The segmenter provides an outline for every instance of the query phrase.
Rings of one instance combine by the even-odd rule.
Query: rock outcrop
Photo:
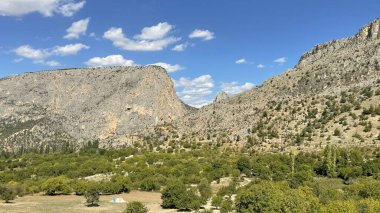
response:
[[[222,91],[223,92],[219,92],[215,98],[214,103],[219,102],[223,100],[228,99],[229,96],[228,95],[226,92]]]
[[[119,143],[128,142],[129,137],[138,133],[148,127],[172,121],[186,114],[191,108],[182,103],[176,96],[172,80],[163,68],[156,66],[148,66],[146,67],[124,67],[73,69],[28,73],[0,79],[0,149],[7,150],[27,149],[41,147],[53,149],[70,144],[77,147],[89,141],[98,140],[105,146],[109,143]]]

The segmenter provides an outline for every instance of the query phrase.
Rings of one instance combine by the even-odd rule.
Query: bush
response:
[[[72,190],[70,186],[70,179],[66,178],[68,177],[61,176],[59,177],[55,177],[47,179],[42,185],[42,190],[45,191],[45,194],[50,195],[54,195],[67,194],[71,193]]]
[[[212,194],[211,187],[207,180],[208,179],[202,179],[200,183],[198,185],[198,189],[201,196],[202,202],[202,204],[206,204],[208,199],[210,198]]]
[[[91,189],[93,190],[88,191],[85,195],[87,206],[91,207],[98,206],[99,200],[99,192],[95,189]]]
[[[161,199],[162,197],[163,202],[162,204],[163,208],[177,208],[180,198],[181,200],[182,195],[186,193],[186,185],[178,181],[174,181],[176,182],[169,183],[166,187],[162,192]]]
[[[196,195],[195,191],[192,189],[188,190],[183,182],[175,181],[170,183],[169,183],[165,189],[163,191],[161,197],[163,201],[162,206],[165,208],[173,208],[189,210],[190,209],[194,210],[198,210],[200,208],[201,204],[201,199],[200,197]]]
[[[237,195],[236,202],[236,207],[237,212],[318,212],[320,206],[318,198],[314,196],[314,195],[311,189],[307,187],[301,187],[297,189],[292,189],[285,183],[277,182],[268,182],[267,181],[260,183],[251,185],[239,191]]]
[[[216,197],[215,195],[212,199],[212,204],[211,202],[212,206],[213,206],[217,208],[221,208],[220,207],[223,201],[223,197],[222,197],[218,195]]]
[[[9,203],[9,201],[14,200],[16,198],[16,194],[17,195],[15,190],[8,186],[2,185],[0,185],[0,199],[4,200],[6,202],[4,203]]]
[[[156,179],[152,178],[147,178],[143,180],[142,180],[139,186],[142,191],[158,191],[160,189],[160,185],[158,183]]]
[[[143,204],[140,202],[135,201],[133,202],[128,203],[126,208],[124,212],[125,213],[147,213],[148,211],[147,207]]]
[[[232,203],[231,199],[226,199],[222,201],[220,208],[220,212],[223,213],[227,213],[232,211],[233,207],[233,201]]]

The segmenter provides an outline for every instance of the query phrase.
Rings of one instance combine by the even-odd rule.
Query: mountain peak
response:
[[[218,93],[214,101],[214,103],[217,102],[224,100],[230,97],[228,95],[226,92],[222,91]]]
[[[380,37],[380,18],[377,18],[377,19],[369,23],[362,28],[361,28],[359,32],[356,36],[357,38],[364,39],[379,39]]]

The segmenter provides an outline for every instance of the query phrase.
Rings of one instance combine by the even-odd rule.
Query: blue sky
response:
[[[116,65],[138,65],[157,64],[166,67],[175,82],[177,92],[181,99],[194,106],[201,106],[212,101],[218,91],[223,90],[232,95],[251,88],[295,65],[302,53],[310,49],[316,44],[353,35],[365,24],[380,16],[380,0],[323,0],[315,1],[293,0],[284,1],[272,0],[260,1],[248,0],[78,0],[0,0],[0,25],[2,29],[0,36],[0,77],[32,71],[77,67]]]

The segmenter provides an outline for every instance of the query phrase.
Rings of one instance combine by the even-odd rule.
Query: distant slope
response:
[[[126,136],[135,134],[143,130],[147,127],[171,121],[186,114],[191,108],[182,103],[177,97],[171,79],[163,68],[156,66],[146,67],[125,67],[58,70],[23,74],[0,79],[0,149],[11,151],[22,149],[58,149],[69,146],[78,147],[91,140],[100,140],[103,145],[112,145],[106,143],[125,143],[129,140]]]
[[[174,125],[179,134],[196,135],[199,140],[207,139],[217,143],[224,140],[243,141],[254,138],[258,138],[257,133],[251,133],[252,129],[265,119],[268,125],[272,125],[272,129],[278,132],[278,140],[266,137],[260,137],[261,144],[255,148],[267,150],[280,145],[270,145],[280,143],[283,148],[288,146],[294,140],[293,135],[300,134],[307,124],[313,120],[305,119],[304,113],[308,111],[310,107],[317,107],[316,103],[310,103],[313,99],[322,101],[315,116],[320,117],[326,107],[324,100],[328,97],[332,96],[334,100],[339,102],[342,97],[343,92],[353,95],[359,94],[368,87],[374,93],[379,88],[380,70],[380,18],[363,27],[355,36],[318,45],[302,56],[296,67],[263,83],[264,84],[242,94],[219,101],[204,107],[198,111],[176,121]],[[355,100],[361,104],[371,104],[380,105],[378,98],[371,100],[362,100],[359,95]],[[276,111],[275,107],[280,104],[286,105],[290,111],[295,111],[291,118],[282,107]],[[297,127],[288,126],[291,122],[298,123]],[[284,137],[292,138],[285,143]],[[274,119],[278,119],[275,124],[270,121]],[[365,141],[372,144],[372,138]],[[376,129],[380,123],[376,121]],[[292,137],[288,136],[291,132]],[[360,109],[357,113],[361,113]]]

